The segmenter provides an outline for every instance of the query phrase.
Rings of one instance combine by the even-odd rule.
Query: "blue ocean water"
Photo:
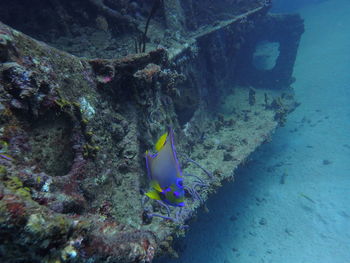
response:
[[[302,37],[294,70],[296,81],[293,85],[296,93],[296,98],[301,104],[288,118],[286,126],[277,130],[270,144],[264,146],[251,157],[251,162],[245,167],[236,172],[236,181],[225,185],[217,194],[211,197],[207,204],[210,213],[202,211],[198,216],[198,220],[192,223],[186,238],[178,241],[176,247],[180,255],[179,259],[161,259],[156,262],[183,263],[197,262],[206,263],[254,263],[258,262],[311,263],[350,263],[350,100],[350,30],[350,1],[346,0],[310,1],[312,0],[287,1],[277,0],[274,11],[298,11],[305,21],[305,32]]]
[[[295,0],[291,1],[285,0],[273,0],[273,6],[271,10],[272,12],[281,13],[288,12],[286,13],[295,12],[299,12],[300,9],[307,7],[311,7],[315,5],[330,0]]]

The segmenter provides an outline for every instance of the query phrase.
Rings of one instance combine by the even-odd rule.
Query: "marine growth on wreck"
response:
[[[127,1],[119,0],[27,1],[14,0],[0,2],[0,262],[152,262],[154,257],[164,254],[177,255],[171,244],[173,240],[185,234],[190,220],[211,195],[227,181],[234,179],[234,172],[260,144],[270,141],[270,136],[278,125],[283,125],[288,114],[297,106],[290,85],[293,81],[292,70],[300,37],[303,32],[303,22],[298,15],[275,15],[267,14],[272,2],[259,0],[197,1],[167,0]]]

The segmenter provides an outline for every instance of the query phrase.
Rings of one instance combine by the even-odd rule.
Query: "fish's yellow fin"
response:
[[[163,191],[158,182],[153,180],[150,182],[151,187],[156,190],[156,191],[161,192]]]
[[[164,145],[166,141],[168,134],[168,132],[165,133],[160,137],[155,145],[155,149],[156,151],[160,151]]]
[[[162,200],[161,199],[158,192],[156,190],[152,190],[144,194],[147,196],[152,199],[158,200]]]

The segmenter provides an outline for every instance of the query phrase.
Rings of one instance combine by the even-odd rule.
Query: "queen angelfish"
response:
[[[172,129],[168,128],[170,130],[161,136],[155,146],[156,153],[152,154],[147,151],[145,156],[148,175],[151,181],[150,185],[152,189],[145,195],[151,198],[151,199],[160,200],[169,205],[184,207],[184,189],[182,172],[176,154],[174,143],[174,137]]]

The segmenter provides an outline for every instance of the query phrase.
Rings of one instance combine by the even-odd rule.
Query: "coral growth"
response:
[[[248,85],[237,86],[237,65],[249,60],[249,39],[264,35],[257,31],[261,21],[277,30],[275,24],[288,24],[290,33],[295,29],[289,22],[301,23],[296,17],[265,16],[270,2],[257,0],[240,1],[239,8],[230,4],[238,1],[189,1],[180,5],[180,1],[133,1],[91,0],[82,7],[80,1],[43,1],[33,0],[45,14],[47,24],[39,25],[35,18],[27,23],[20,23],[20,27],[57,45],[85,57],[108,53],[120,58],[106,59],[98,58],[92,59],[77,57],[51,47],[0,23],[0,236],[1,262],[12,262],[23,259],[32,262],[149,262],[160,252],[176,254],[171,245],[172,239],[184,233],[188,221],[205,202],[209,195],[220,187],[224,179],[232,179],[234,170],[262,143],[268,140],[274,129],[285,121],[286,115],[296,106],[292,92],[284,86],[291,80],[290,70],[283,72],[282,86],[270,91],[251,84],[256,80],[250,77]],[[186,207],[170,208],[159,202],[142,202],[144,192],[148,186],[144,161],[144,153],[169,125],[174,129],[178,156],[184,172]],[[153,3],[161,4],[153,16],[143,43],[150,52],[134,54],[134,37],[144,31],[138,28],[139,22],[145,22]],[[283,67],[291,69],[297,44],[293,41],[292,52],[282,53],[290,58]],[[18,8],[23,11],[18,1],[14,0],[0,5]],[[26,13],[22,11],[18,21],[26,21]],[[8,15],[0,7],[0,14],[10,22]],[[226,14],[227,7],[232,7],[233,13]],[[299,27],[294,37],[301,37]],[[47,27],[51,29],[46,31],[34,30]],[[240,23],[245,16],[248,23]]]

